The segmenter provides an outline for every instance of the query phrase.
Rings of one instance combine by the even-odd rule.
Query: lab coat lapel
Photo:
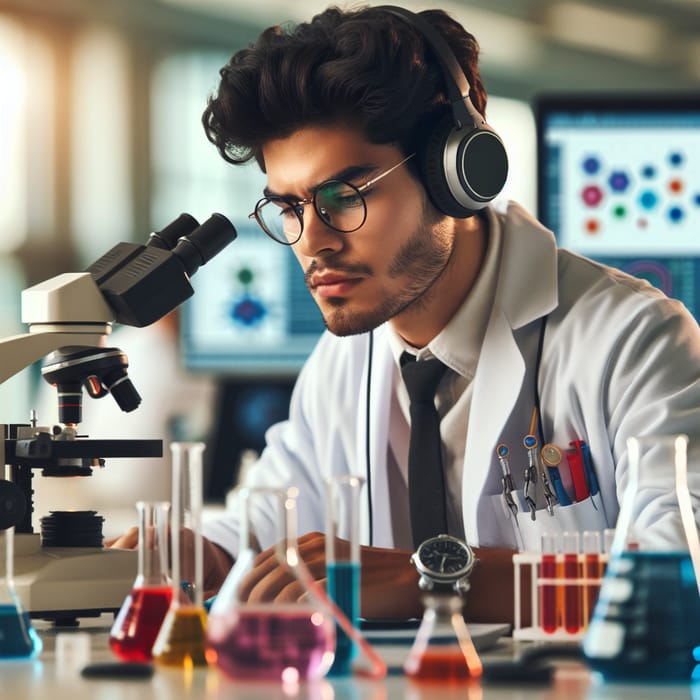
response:
[[[363,394],[358,411],[357,454],[364,460],[369,443],[372,516],[373,536],[370,541],[369,530],[369,518],[366,498],[362,498],[364,510],[362,541],[367,544],[371,541],[374,546],[389,547],[393,546],[391,515],[389,505],[390,499],[387,469],[387,446],[394,367],[393,357],[389,349],[383,329],[374,330],[374,350],[372,359],[370,397],[370,434],[368,439],[367,432],[367,403]],[[363,386],[367,387],[368,360],[365,364]],[[380,503],[385,507],[377,507]]]
[[[510,205],[503,226],[500,273],[493,308],[486,332],[474,381],[474,387],[465,452],[462,493],[465,534],[469,542],[478,543],[479,503],[494,461],[494,451],[521,392],[526,368],[522,353],[513,335],[513,331],[550,312],[557,305],[557,277],[556,246],[553,236],[517,205]],[[499,226],[492,211],[491,226]]]
[[[520,393],[525,370],[524,360],[514,339],[511,328],[502,312],[495,308],[488,326],[475,378],[465,453],[462,488],[465,535],[468,541],[478,543],[478,496],[482,492],[493,462],[492,452]]]

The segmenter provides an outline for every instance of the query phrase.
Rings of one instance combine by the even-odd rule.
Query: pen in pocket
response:
[[[584,498],[598,493],[599,487],[592,462],[589,445],[583,440],[575,440],[570,442],[572,449],[567,452],[575,454],[578,456],[577,464],[580,461],[586,488],[586,492]],[[584,500],[579,498],[577,494],[577,500]]]
[[[565,488],[561,477],[560,466],[562,458],[561,450],[555,444],[549,443],[542,448],[541,454],[542,460],[548,470],[553,489],[561,506],[571,505],[572,501]]]

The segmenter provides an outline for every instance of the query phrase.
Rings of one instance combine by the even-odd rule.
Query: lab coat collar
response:
[[[496,301],[500,306],[512,329],[520,328],[552,311],[558,304],[557,269],[557,247],[553,234],[517,203],[509,202],[502,224],[504,228],[502,261]],[[488,214],[491,226],[498,214],[490,208]]]

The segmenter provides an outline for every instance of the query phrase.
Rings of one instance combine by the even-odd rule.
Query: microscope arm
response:
[[[62,274],[24,290],[21,295],[22,321],[29,325],[29,332],[0,340],[0,383],[59,348],[70,347],[99,347],[104,345],[106,337],[111,333],[111,323],[115,314],[108,306],[90,272]]]
[[[98,347],[104,345],[105,338],[111,330],[110,326],[104,324],[91,327],[67,326],[66,330],[49,329],[13,336],[0,341],[0,383],[5,381],[33,363],[41,359],[51,352],[63,347],[75,346],[80,347]]]

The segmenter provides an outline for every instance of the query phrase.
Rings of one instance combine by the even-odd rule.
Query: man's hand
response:
[[[422,592],[418,586],[419,575],[410,560],[411,551],[362,546],[360,550],[361,564],[361,616],[367,618],[403,619],[423,616]],[[513,551],[504,549],[476,548],[474,553],[479,561],[470,578],[470,588],[465,598],[465,617],[471,622],[513,622]],[[241,599],[253,602],[287,602],[299,600],[306,593],[303,585],[278,565],[274,546],[256,556],[253,570],[243,579],[239,593]],[[313,578],[325,587],[326,583],[325,560],[325,537],[322,533],[314,532],[301,536],[298,541],[299,552]],[[524,581],[522,614],[525,621],[529,621],[529,581]],[[336,547],[341,551],[350,547],[347,542],[337,540]]]
[[[361,616],[369,618],[405,618],[419,616],[422,612],[417,572],[410,562],[410,552],[369,547],[361,547]],[[290,602],[300,600],[306,592],[303,584],[278,564],[275,548],[271,547],[255,557],[253,569],[243,580],[239,593],[240,599],[252,602]],[[325,538],[324,533],[314,532],[303,535],[298,541],[299,552],[314,580],[326,587]],[[348,543],[338,539],[337,546],[340,551],[349,547]]]
[[[411,551],[362,546],[360,550],[361,562],[361,616],[368,618],[402,619],[421,616],[423,611],[417,573],[410,559]],[[474,553],[479,561],[470,578],[470,588],[465,599],[465,617],[471,622],[513,622],[513,577],[512,550],[476,548]],[[252,602],[287,602],[300,600],[306,592],[302,584],[278,564],[275,548],[271,547],[258,555],[254,560],[253,568],[243,580],[239,592],[240,600]],[[205,599],[218,591],[233,564],[233,559],[222,549],[203,537]],[[313,531],[298,538],[299,552],[314,580],[326,587],[325,557],[325,534]],[[138,543],[138,528],[133,528],[120,537],[105,543],[109,547],[136,548]],[[523,586],[523,619],[527,625],[529,618],[529,582],[526,577]],[[337,551],[347,550],[350,544],[339,539],[336,544]]]
[[[217,593],[233,564],[233,560],[230,555],[217,545],[203,537],[203,584],[204,590],[202,598],[206,599]],[[193,576],[192,571],[193,534],[190,530],[182,529],[181,534],[181,549],[183,553],[181,560],[181,571],[183,580],[192,580]],[[138,549],[138,527],[132,527],[125,534],[110,540],[105,540],[105,547],[123,549]]]

